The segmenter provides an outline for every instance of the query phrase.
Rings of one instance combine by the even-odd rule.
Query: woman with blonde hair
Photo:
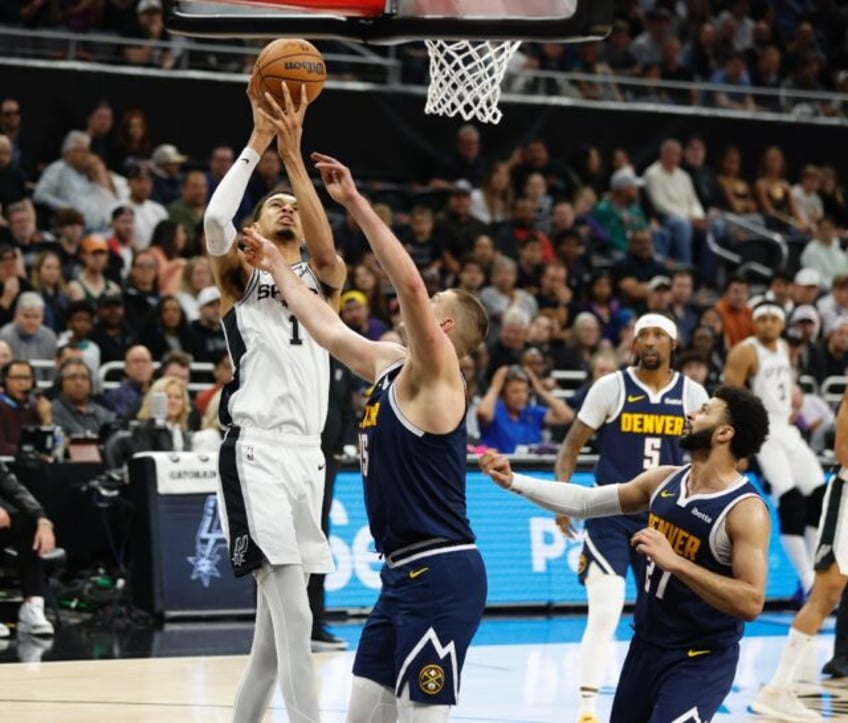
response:
[[[132,442],[134,451],[191,451],[191,436],[188,426],[188,421],[190,410],[190,401],[187,388],[183,381],[173,376],[164,376],[153,383],[144,397],[136,418],[141,423],[132,429]],[[157,418],[153,415],[158,411],[154,401],[161,394],[165,394],[164,418]]]

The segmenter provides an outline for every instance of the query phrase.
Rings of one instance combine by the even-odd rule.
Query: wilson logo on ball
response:
[[[284,70],[302,70],[311,73],[322,75],[324,75],[325,72],[323,63],[315,61],[284,61]]]

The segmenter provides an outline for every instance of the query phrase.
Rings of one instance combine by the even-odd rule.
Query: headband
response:
[[[636,337],[643,329],[653,327],[658,328],[667,334],[671,339],[676,341],[678,337],[678,332],[676,324],[668,318],[660,314],[653,313],[649,313],[640,317],[635,324],[634,331]]]
[[[776,304],[763,304],[755,308],[752,313],[752,320],[756,320],[761,317],[767,315],[777,316],[780,320],[785,322],[786,315],[783,308]]]

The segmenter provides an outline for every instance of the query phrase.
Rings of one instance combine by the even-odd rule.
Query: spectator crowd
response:
[[[374,198],[375,208],[400,237],[433,293],[455,285],[479,296],[493,323],[488,341],[464,362],[473,442],[509,451],[560,440],[583,396],[563,389],[560,380],[569,374],[591,379],[631,361],[632,322],[639,313],[667,312],[679,323],[679,365],[711,389],[719,382],[727,350],[751,333],[751,305],[766,296],[784,307],[794,364],[809,393],[848,368],[848,206],[838,167],[807,164],[791,176],[781,146],[762,147],[758,168],[744,168],[739,147],[711,147],[705,137],[665,138],[645,167],[636,168],[626,147],[615,148],[607,157],[591,143],[578,145],[570,158],[554,156],[545,137],[532,136],[501,157],[490,155],[476,126],[460,125],[453,146],[434,159],[428,177],[408,179],[412,192],[400,203]],[[196,160],[149,128],[144,107],[115,108],[107,99],[93,104],[47,165],[27,123],[27,110],[15,97],[0,98],[0,362],[3,374],[0,402],[0,449],[14,451],[24,425],[59,424],[67,435],[95,434],[151,419],[151,393],[167,396],[169,435],[159,442],[140,434],[139,443],[191,448],[193,433],[214,447],[216,394],[232,373],[226,352],[219,297],[206,256],[202,218],[211,194],[233,162],[236,149],[221,143]],[[529,68],[635,76],[706,80],[740,86],[738,91],[714,93],[715,105],[744,108],[792,98],[790,89],[838,88],[846,67],[843,7],[836,3],[772,3],[735,0],[723,3],[619,2],[613,34],[601,44],[526,44],[519,59]],[[400,338],[395,294],[356,224],[328,202],[336,244],[350,271],[339,314],[347,325],[369,338]],[[35,27],[122,32],[141,20],[163,33],[159,1],[67,3],[4,3],[5,21]],[[792,250],[786,263],[769,276],[738,275],[721,252],[740,250],[751,228],[783,238]],[[237,215],[248,224],[253,206],[268,190],[287,184],[274,148],[263,154]],[[798,422],[812,436],[825,413],[798,389]],[[123,364],[123,382],[103,389],[99,371],[108,362]],[[169,66],[161,55],[128,52],[125,62]],[[209,388],[198,393],[197,363],[214,368]],[[670,91],[664,102],[702,102],[688,91]],[[758,95],[750,86],[781,88],[779,96]]]

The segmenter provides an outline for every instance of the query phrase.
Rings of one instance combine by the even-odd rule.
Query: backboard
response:
[[[603,38],[608,34],[613,20],[613,0],[299,0],[164,0],[164,22],[170,32],[195,37],[217,37],[260,38],[295,37],[348,40],[366,43],[389,44],[415,40],[487,40],[583,41]]]

